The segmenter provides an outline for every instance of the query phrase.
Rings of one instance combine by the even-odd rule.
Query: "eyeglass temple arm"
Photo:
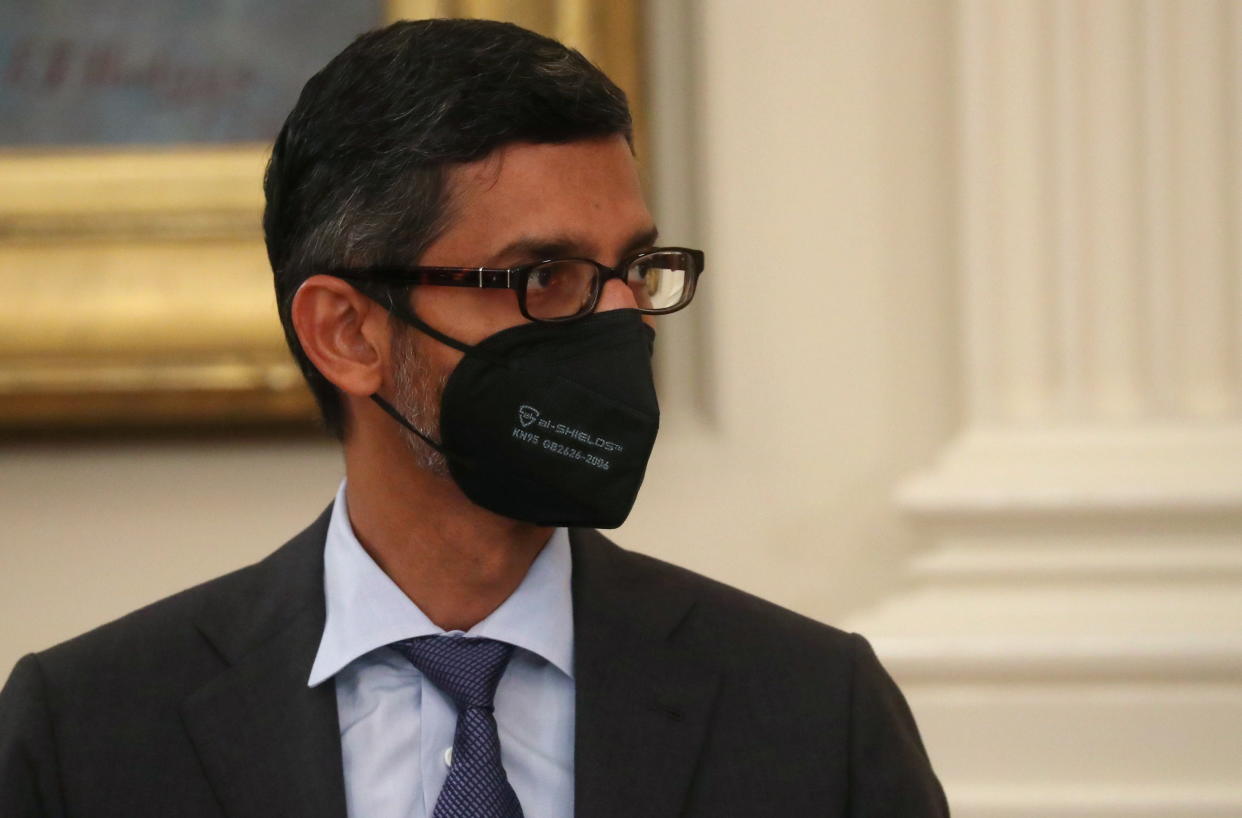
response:
[[[387,268],[377,267],[355,272],[337,272],[337,277],[364,282],[377,280],[403,284],[428,284],[442,286],[515,289],[516,270],[499,268],[441,268],[437,267],[415,268]]]

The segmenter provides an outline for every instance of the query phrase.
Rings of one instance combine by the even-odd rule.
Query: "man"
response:
[[[517,27],[484,21],[439,20],[398,24],[363,36],[311,79],[278,138],[266,178],[265,230],[283,327],[331,429],[343,442],[347,476],[332,507],[265,561],[161,602],[19,663],[0,698],[0,814],[7,816],[591,816],[939,816],[948,812],[905,702],[865,642],[688,572],[618,548],[592,529],[620,525],[635,498],[659,421],[649,364],[655,316],[687,305],[704,262],[698,250],[660,247],[637,180],[624,95],[576,52]]]

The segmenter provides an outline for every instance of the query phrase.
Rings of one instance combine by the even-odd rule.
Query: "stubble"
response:
[[[395,406],[413,426],[433,440],[441,441],[440,424],[440,408],[442,396],[450,373],[446,371],[434,371],[429,362],[429,356],[418,350],[419,335],[407,327],[394,327],[392,340],[394,375]],[[446,457],[407,429],[402,428],[401,433],[418,466],[432,475],[448,478],[450,474]]]

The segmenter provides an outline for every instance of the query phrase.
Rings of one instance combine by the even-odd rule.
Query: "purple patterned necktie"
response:
[[[459,710],[452,752],[452,766],[433,810],[433,818],[522,818],[522,809],[502,767],[497,725],[493,713],[493,700],[496,688],[512,653],[514,646],[500,641],[456,636],[428,636],[394,642],[391,646],[402,654],[429,680],[453,700]]]

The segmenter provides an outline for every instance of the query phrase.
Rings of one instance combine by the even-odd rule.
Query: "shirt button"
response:
[[[450,746],[445,749],[443,753],[443,758],[444,762],[447,767],[451,767],[452,763],[452,747]]]

